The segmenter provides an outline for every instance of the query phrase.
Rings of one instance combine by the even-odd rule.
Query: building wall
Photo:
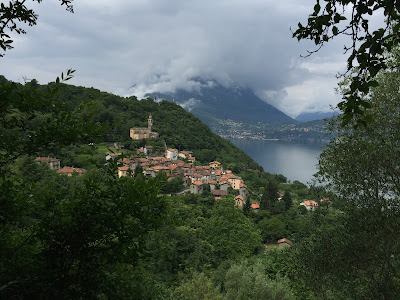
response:
[[[220,190],[222,190],[227,191],[229,187],[229,185],[227,184],[222,185],[220,186]]]
[[[238,190],[240,188],[241,180],[239,179],[228,179],[228,180],[231,184],[233,189]]]

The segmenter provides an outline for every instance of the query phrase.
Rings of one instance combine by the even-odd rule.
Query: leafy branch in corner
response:
[[[400,0],[324,0],[324,7],[321,6],[321,1],[317,0],[312,14],[310,14],[306,26],[298,22],[298,28],[293,32],[293,37],[299,40],[307,39],[313,41],[318,49],[308,52],[307,56],[319,51],[324,44],[340,35],[350,36],[351,43],[344,46],[344,53],[349,55],[347,59],[347,70],[345,74],[350,75],[350,82],[348,91],[343,96],[343,101],[338,104],[338,108],[344,112],[343,125],[348,124],[352,119],[356,119],[356,126],[361,125],[365,126],[371,121],[367,111],[370,107],[370,102],[365,100],[372,88],[377,86],[376,76],[380,70],[388,69],[387,60],[387,54],[400,43]],[[382,13],[385,19],[385,25],[375,30],[370,29],[370,16]],[[350,15],[349,20],[346,16]]]
[[[23,23],[28,24],[28,26],[33,26],[37,24],[38,15],[31,9],[26,6],[26,0],[15,0],[8,3],[9,4],[0,3],[0,48],[5,52],[13,48],[12,45],[13,41],[8,33],[15,32],[18,34],[26,34],[26,31],[18,24]],[[73,6],[72,4],[73,0],[59,0],[61,4],[66,6],[66,10],[73,13]],[[44,0],[31,0],[34,2],[40,3]],[[0,57],[4,57],[4,54],[0,52]]]

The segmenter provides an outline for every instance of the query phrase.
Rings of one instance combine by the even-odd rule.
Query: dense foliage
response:
[[[372,90],[370,101],[372,105],[370,112],[374,118],[366,128],[360,127],[353,129],[352,124],[339,129],[339,135],[321,155],[319,165],[319,178],[341,201],[343,214],[337,217],[331,223],[325,220],[319,232],[302,244],[297,257],[299,264],[306,267],[299,270],[302,274],[299,278],[313,278],[315,283],[318,278],[318,284],[309,284],[311,288],[327,298],[356,299],[397,299],[400,292],[400,262],[398,258],[400,253],[400,225],[399,146],[400,134],[399,93],[400,75],[398,71],[387,70],[376,75],[380,85]],[[399,58],[398,52],[394,50],[391,54],[391,64],[398,64]],[[305,259],[304,254],[312,252],[313,256]]]

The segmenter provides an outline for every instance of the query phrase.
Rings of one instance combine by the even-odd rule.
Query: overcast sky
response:
[[[304,111],[328,110],[330,104],[335,105],[341,98],[333,92],[338,80],[334,76],[345,68],[345,57],[342,53],[344,41],[331,42],[317,54],[305,59],[299,56],[314,49],[310,43],[304,42],[299,43],[291,37],[290,26],[294,28],[299,21],[305,21],[316,0],[101,0],[74,0],[74,15],[64,10],[56,0],[36,4],[29,3],[39,15],[38,26],[26,28],[27,35],[13,35],[15,49],[7,52],[5,57],[0,59],[0,73],[10,80],[21,81],[25,77],[29,79],[35,78],[41,83],[52,81],[63,71],[69,68],[77,69],[76,75],[71,84],[93,87],[123,96],[134,95],[141,97],[147,92],[157,91],[161,92],[172,91],[176,88],[192,89],[197,84],[191,78],[214,79],[226,86],[233,83],[251,87],[258,96],[293,117]]]

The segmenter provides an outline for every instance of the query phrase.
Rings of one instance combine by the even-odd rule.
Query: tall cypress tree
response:
[[[271,214],[274,214],[274,206],[275,204],[278,200],[278,186],[276,182],[272,180],[268,182],[266,186],[260,202],[260,209],[265,210],[269,210]]]
[[[287,191],[284,193],[283,200],[285,203],[286,210],[289,210],[292,206],[292,198],[290,192]]]

